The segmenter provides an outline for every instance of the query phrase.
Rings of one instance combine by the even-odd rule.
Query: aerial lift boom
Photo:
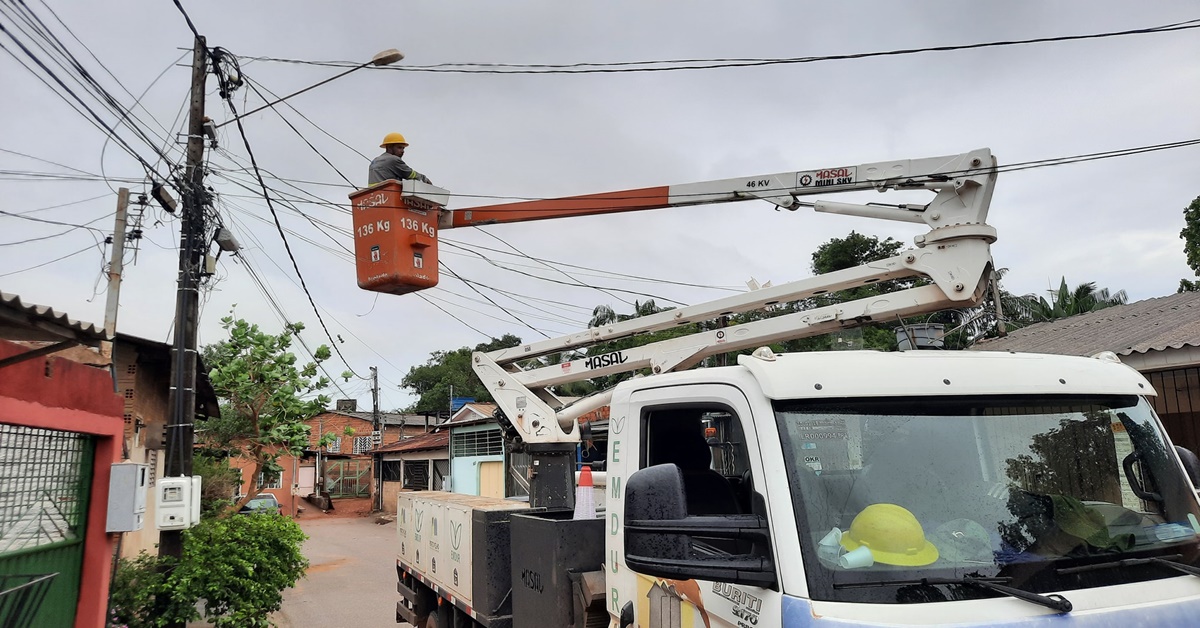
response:
[[[366,254],[370,245],[372,262],[382,259],[369,231],[373,224],[387,228],[369,212],[391,202],[366,189],[355,194],[356,247],[360,287],[402,294],[436,284],[436,226],[440,229],[760,199],[792,211],[807,207],[815,211],[928,225],[929,232],[915,237],[915,247],[890,258],[828,274],[497,351],[474,353],[472,366],[502,411],[501,424],[534,456],[534,466],[554,477],[570,478],[571,455],[580,436],[576,418],[609,402],[611,390],[566,406],[550,390],[555,385],[645,368],[656,374],[692,367],[707,357],[786,340],[813,336],[863,324],[977,304],[984,298],[992,272],[990,246],[997,233],[986,221],[996,177],[996,160],[988,148],[957,155],[883,162],[477,207],[446,211],[447,190],[411,180],[396,185],[404,206],[423,215],[435,208],[442,210],[421,224],[404,219],[412,245],[396,257],[413,256],[412,279],[372,272]],[[601,355],[589,355],[558,364],[521,368],[537,357],[580,349],[600,343],[878,282],[920,276],[932,281],[927,285],[671,339]],[[890,191],[925,190],[935,195],[927,204],[856,204],[818,200],[808,203],[803,197],[867,190]],[[531,504],[559,508],[571,499],[570,480],[531,483]]]

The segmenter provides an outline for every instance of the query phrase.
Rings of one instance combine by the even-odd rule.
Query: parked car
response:
[[[282,514],[282,506],[273,494],[263,493],[256,496],[239,509],[238,514],[266,513],[273,514]]]

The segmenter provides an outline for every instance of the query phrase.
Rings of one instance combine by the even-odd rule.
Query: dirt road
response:
[[[375,517],[306,515],[297,520],[309,538],[302,548],[310,563],[308,574],[292,589],[285,591],[282,609],[272,617],[281,628],[307,628],[311,626],[361,628],[407,626],[395,623],[395,606],[400,596],[396,593],[395,549],[396,529],[394,523],[377,524]]]

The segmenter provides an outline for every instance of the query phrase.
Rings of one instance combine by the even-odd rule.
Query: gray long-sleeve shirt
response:
[[[428,177],[410,168],[401,157],[385,152],[374,159],[370,164],[368,185],[373,185],[389,179],[403,180],[414,179],[428,182]]]

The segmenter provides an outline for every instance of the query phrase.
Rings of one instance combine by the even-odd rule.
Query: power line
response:
[[[480,291],[473,285],[473,282],[468,282],[464,280],[456,273],[446,265],[443,261],[439,260],[438,264],[451,276],[461,281],[475,292],[518,322],[548,339],[551,337],[542,331],[534,327],[502,306]]]
[[[136,160],[141,163],[148,173],[153,173],[163,179],[151,165],[136,152],[130,144],[122,137],[89,106],[55,73],[6,27],[0,22],[0,32],[9,37],[12,42],[18,46],[24,54],[60,87],[66,95],[54,89],[50,82],[36,72],[12,51],[0,43],[0,48],[11,56],[24,67],[32,73],[56,95],[79,113],[92,124],[118,142],[126,152]]]
[[[465,326],[486,338],[493,338],[493,336],[482,331],[466,322],[435,303],[425,295],[418,292],[417,296],[431,305]]]
[[[96,80],[77,58],[38,15],[23,2],[18,2],[6,8],[0,5],[0,10],[11,16],[15,15],[16,22],[23,22],[29,30],[22,29],[17,23],[17,29],[52,59],[52,61],[77,83],[84,91],[97,100],[100,104],[119,116],[117,124],[123,124],[156,152],[159,152],[155,143],[139,125],[144,123],[129,109],[120,104],[108,90]],[[129,93],[103,64],[96,60],[106,72],[108,72],[122,89]],[[64,28],[74,37],[74,33],[63,23]],[[23,46],[10,32],[9,34],[15,42]],[[131,123],[130,119],[134,120],[138,124]]]
[[[348,185],[354,186],[353,182],[343,173],[308,140],[274,105],[270,107],[289,128],[319,157],[345,180]],[[254,85],[250,83],[250,88],[261,97],[263,96]],[[262,100],[267,100],[264,96]]]
[[[301,283],[302,288],[321,326],[330,342],[333,349],[352,373],[353,369],[342,354],[339,347],[333,340],[308,288],[294,256],[276,212],[265,182],[258,170],[257,163],[240,119],[237,119],[237,113],[231,96],[227,95],[225,100],[235,118],[238,130],[255,171],[256,176],[263,190],[263,194],[279,234],[284,244],[285,250]],[[175,0],[178,7],[180,2]]]
[[[508,267],[466,247],[461,247],[451,244],[450,246],[465,250],[478,256],[493,266],[531,278],[567,286],[580,287],[578,284],[573,284],[558,280],[518,270]],[[642,296],[658,300],[671,302],[685,307],[687,304],[659,295],[643,292],[610,287],[604,289],[627,294]]]
[[[359,151],[355,148],[330,133],[307,117],[289,102],[281,101],[303,119],[319,131],[336,142],[355,153],[364,159],[371,160],[368,156]],[[276,101],[280,101],[280,97],[269,89],[256,81],[252,81],[249,77],[246,77],[246,82],[252,86],[257,84],[259,88],[271,95]]]
[[[92,177],[97,177],[98,175],[76,168],[35,156],[13,150],[0,148],[0,152],[6,153],[23,157],[51,165],[57,166],[66,169],[85,175]]]
[[[102,195],[65,203],[17,212],[14,213],[23,215],[54,209],[85,203],[109,197],[109,194],[102,194]]]
[[[967,44],[898,49],[835,55],[771,58],[729,58],[650,60],[618,62],[593,62],[558,64],[454,63],[423,65],[385,66],[374,69],[408,72],[478,74],[574,74],[655,72],[772,66],[908,55],[931,52],[946,52],[1045,43],[1090,40],[1117,37],[1182,31],[1200,28],[1200,18],[1187,21],[1145,28],[1087,34],[983,42]],[[362,65],[349,61],[310,61],[270,57],[241,57],[250,60],[333,67],[347,67]]]
[[[93,249],[97,248],[97,245],[93,244],[74,252],[52,260],[32,266],[15,271],[0,274],[0,278],[18,274],[43,267],[72,257]]]
[[[62,236],[73,232],[79,229],[87,229],[102,234],[104,233],[97,229],[87,226],[104,219],[110,217],[111,214],[106,214],[81,225],[74,225],[64,231],[45,236],[37,237],[19,241],[0,243],[0,246],[11,246],[46,240]],[[5,212],[0,212],[14,217],[30,219],[26,216]],[[64,225],[69,223],[51,223],[56,224]]]

